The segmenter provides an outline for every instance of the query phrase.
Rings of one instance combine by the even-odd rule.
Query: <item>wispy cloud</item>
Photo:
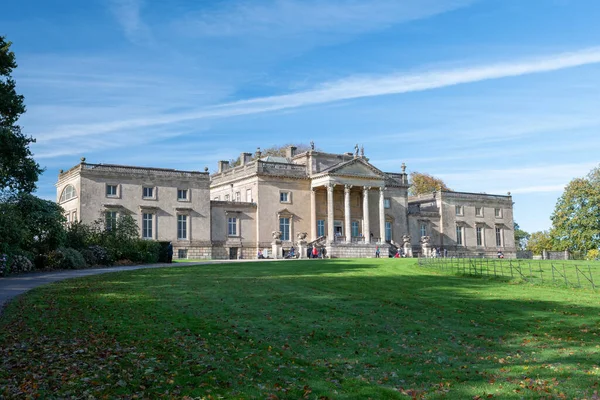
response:
[[[141,11],[143,4],[142,0],[109,0],[109,7],[111,11],[123,30],[125,35],[128,40],[135,44],[145,44],[149,42],[151,38],[150,28],[145,24],[141,16]]]
[[[245,35],[262,36],[333,33],[358,33],[384,29],[395,24],[429,17],[473,3],[476,0],[375,0],[367,2],[360,0],[269,0],[260,2],[256,1],[245,1],[230,3],[225,2],[210,10],[188,14],[182,21],[178,21],[179,28],[187,32],[204,36],[236,36]]]
[[[312,90],[281,95],[257,98],[226,103],[196,110],[174,113],[165,113],[146,117],[116,121],[108,123],[62,126],[55,130],[39,134],[38,138],[60,138],[91,135],[117,131],[122,131],[211,118],[223,118],[276,111],[346,100],[422,91],[469,83],[554,71],[592,64],[600,63],[600,46],[572,52],[555,54],[536,58],[484,65],[443,70],[436,70],[413,73],[398,73],[381,76],[368,76],[352,77],[336,81],[324,83]]]

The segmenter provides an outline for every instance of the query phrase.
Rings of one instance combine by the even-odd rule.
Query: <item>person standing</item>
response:
[[[173,257],[173,247],[172,242],[169,242],[168,246],[167,247],[167,263],[172,263]]]
[[[376,247],[375,258],[380,258],[380,250],[379,246]]]

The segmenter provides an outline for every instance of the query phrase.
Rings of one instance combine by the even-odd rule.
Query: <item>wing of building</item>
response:
[[[90,223],[101,218],[109,229],[121,215],[128,214],[138,221],[141,236],[148,240],[172,241],[176,257],[202,259],[256,258],[260,252],[262,256],[280,258],[293,250],[303,258],[314,248],[327,257],[373,257],[378,248],[382,256],[398,252],[408,256],[431,255],[494,257],[501,251],[505,257],[516,257],[511,196],[439,191],[425,196],[409,197],[406,167],[402,164],[399,172],[384,172],[370,163],[363,150],[341,154],[324,153],[313,149],[297,154],[295,147],[288,147],[286,157],[262,156],[261,152],[241,154],[239,165],[231,167],[227,161],[220,161],[216,173],[102,164],[81,163],[67,171],[61,171],[56,185],[58,202],[64,208],[68,221]]]

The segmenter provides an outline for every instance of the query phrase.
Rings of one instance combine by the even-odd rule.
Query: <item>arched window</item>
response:
[[[69,200],[75,197],[76,197],[76,193],[75,189],[73,185],[67,185],[63,190],[62,194],[61,194],[59,202],[61,203]]]

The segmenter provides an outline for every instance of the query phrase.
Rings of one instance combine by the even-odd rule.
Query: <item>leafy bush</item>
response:
[[[599,260],[600,258],[600,250],[596,249],[593,249],[588,251],[585,258],[587,259],[585,260]]]
[[[112,256],[106,248],[99,245],[92,245],[87,248],[93,253],[96,260],[96,265],[111,265],[113,260]]]
[[[145,263],[154,263],[158,262],[160,253],[161,247],[160,243],[153,241],[143,240],[139,239],[135,246],[137,254],[132,258],[132,261],[140,262]]]
[[[90,248],[85,248],[80,251],[88,267],[92,267],[98,265],[98,260],[93,250],[89,249]]]
[[[8,258],[6,254],[0,254],[0,276],[6,276],[8,273]]]
[[[11,273],[28,272],[34,269],[33,263],[26,256],[22,255],[16,255],[12,257],[9,269]]]
[[[80,269],[86,267],[86,263],[84,258],[82,254],[78,251],[74,249],[70,248],[58,248],[57,250],[53,251],[48,254],[48,266],[53,269]]]
[[[50,267],[49,266],[48,254],[39,254],[34,257],[34,265],[36,270],[43,270]]]

